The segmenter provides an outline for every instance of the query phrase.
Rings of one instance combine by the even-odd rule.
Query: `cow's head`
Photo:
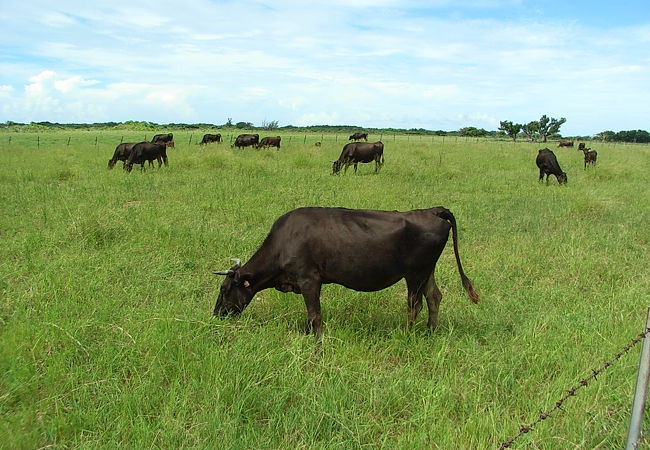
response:
[[[214,315],[219,316],[236,315],[242,312],[250,302],[254,296],[254,292],[249,281],[240,272],[240,259],[231,259],[236,264],[227,271],[212,272],[217,275],[225,275],[225,279],[221,285],[219,294],[214,309]]]
[[[337,161],[332,161],[332,174],[337,174],[340,172],[342,164],[342,161],[340,160],[335,160]]]
[[[124,166],[123,169],[128,172],[131,172],[133,167],[133,162],[129,161],[126,161]]]
[[[560,172],[562,173],[558,176],[557,177],[559,184],[566,184],[568,180],[567,178],[567,174],[564,172]]]
[[[116,161],[117,160],[110,159],[108,162],[108,169],[113,169],[114,165],[115,167]]]

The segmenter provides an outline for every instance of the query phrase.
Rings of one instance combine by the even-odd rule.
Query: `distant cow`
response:
[[[434,275],[435,267],[452,231],[453,247],[458,271],[464,288],[472,302],[476,303],[479,297],[463,270],[458,249],[457,225],[453,213],[442,207],[414,210],[406,212],[336,208],[307,207],[290,211],[276,220],[261,246],[243,267],[238,259],[233,259],[235,265],[228,270],[213,273],[225,276],[214,309],[214,316],[237,315],[245,309],[259,291],[271,288],[281,291],[302,294],[307,308],[307,332],[313,331],[318,339],[321,335],[321,319],[320,296],[322,284],[335,283],[357,291],[370,292],[385,289],[402,279],[406,280],[409,330],[422,307],[422,296],[426,298],[429,313],[428,328],[435,329],[442,295],[436,284]]]
[[[241,148],[251,146],[256,146],[259,142],[259,134],[240,134],[236,139],[233,145],[234,147]]]
[[[206,145],[210,143],[216,142],[219,143],[222,141],[221,136],[221,134],[204,134],[204,135],[199,145]]]
[[[367,143],[357,142],[349,143],[345,145],[338,160],[333,161],[332,174],[338,174],[343,166],[345,173],[348,167],[353,164],[355,173],[357,172],[357,165],[359,162],[364,163],[375,161],[375,173],[377,173],[384,163],[384,155],[383,157],[384,145],[380,141],[373,143]]]
[[[316,142],[314,145],[317,147],[321,147],[321,145],[322,145],[320,141]]]
[[[173,133],[169,133],[167,134],[157,134],[152,138],[151,142],[154,143],[161,143],[168,147],[174,148],[175,146],[173,139]]]
[[[359,132],[352,134],[349,138],[349,140],[359,140],[363,139],[366,141],[367,141],[368,133],[364,133]]]
[[[257,146],[257,148],[272,147],[276,147],[279,151],[280,147],[281,139],[280,135],[275,137],[264,137]]]
[[[133,147],[137,143],[120,143],[116,148],[113,156],[108,162],[108,168],[111,169],[114,167],[118,160],[123,162],[124,165],[131,153]]]
[[[167,146],[162,143],[142,142],[134,145],[130,155],[125,164],[124,169],[129,172],[131,171],[134,164],[141,164],[141,170],[144,170],[144,164],[147,160],[151,166],[154,160],[158,160],[158,168],[163,164],[168,165],[168,161],[166,152]]]
[[[560,140],[558,144],[558,147],[573,147],[574,145],[574,141],[568,140]]]
[[[597,157],[597,152],[594,150],[589,149],[591,148],[582,148],[581,150],[583,151],[584,157],[584,169],[586,170],[587,165],[591,164],[591,165],[595,166],[596,165]]]
[[[562,171],[555,155],[549,148],[539,149],[539,151],[536,159],[536,163],[540,171],[539,177],[539,181],[542,181],[544,175],[546,175],[546,182],[548,185],[548,178],[550,174],[555,175],[559,184],[564,184],[568,182],[566,173]]]

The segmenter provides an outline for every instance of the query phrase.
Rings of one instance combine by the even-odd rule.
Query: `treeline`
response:
[[[471,127],[464,127],[456,131],[432,130],[421,128],[402,129],[398,128],[373,128],[348,125],[332,125],[296,126],[290,125],[278,126],[276,121],[265,123],[258,127],[249,122],[239,122],[234,125],[230,119],[227,123],[220,125],[205,123],[196,123],[192,124],[178,123],[159,124],[145,121],[110,122],[92,123],[60,123],[47,121],[24,123],[9,121],[0,124],[0,130],[5,131],[25,132],[66,130],[121,130],[138,131],[193,130],[205,130],[242,129],[307,133],[350,134],[362,130],[374,134],[394,135],[392,134],[409,135],[480,137],[499,139],[508,138],[510,134],[503,130],[489,131],[482,128]],[[604,131],[593,136],[566,136],[565,138],[588,140],[595,139],[604,141],[640,143],[650,143],[650,133],[644,130],[632,130],[628,131]],[[548,139],[558,139],[564,137],[553,130],[549,130]],[[519,134],[520,128],[515,132],[515,136]]]
[[[644,143],[650,143],[650,133],[644,130],[630,130],[628,131],[618,131],[620,132],[606,131],[602,132],[596,135],[596,138],[605,141],[621,142]]]

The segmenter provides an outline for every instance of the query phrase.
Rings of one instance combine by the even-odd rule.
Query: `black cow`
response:
[[[375,173],[377,173],[384,163],[384,158],[383,153],[384,147],[382,142],[379,141],[374,143],[367,143],[357,142],[349,143],[345,145],[338,160],[333,161],[332,174],[338,174],[343,166],[346,172],[349,165],[353,164],[355,173],[357,172],[357,166],[358,162],[367,163],[375,160]]]
[[[591,164],[591,165],[595,166],[596,165],[597,157],[597,152],[594,150],[589,149],[591,148],[582,148],[581,150],[583,151],[584,157],[584,169],[586,170],[587,165]]]
[[[141,170],[144,170],[144,163],[148,160],[150,165],[153,165],[153,160],[158,160],[158,167],[161,167],[164,161],[165,166],[168,166],[168,161],[166,152],[167,146],[162,143],[142,142],[134,145],[130,155],[125,164],[124,169],[130,172],[134,164],[141,164]]]
[[[167,146],[168,147],[174,148],[175,146],[173,139],[173,133],[170,133],[166,134],[157,134],[152,138],[151,142],[154,143],[161,143]]]
[[[452,229],[453,246],[459,274],[464,288],[472,301],[476,303],[479,297],[463,270],[458,250],[456,221],[452,213],[443,207],[402,212],[337,208],[306,207],[290,211],[277,219],[263,243],[247,263],[242,266],[237,258],[232,260],[236,263],[230,270],[213,273],[227,276],[221,286],[214,310],[216,316],[236,315],[243,311],[258,292],[270,288],[303,295],[307,310],[307,332],[313,331],[318,339],[321,335],[320,291],[323,284],[336,283],[357,291],[371,292],[384,289],[405,278],[408,291],[408,324],[409,330],[422,307],[422,294],[426,297],[429,315],[427,324],[431,330],[435,328],[442,295],[435,282],[434,270]]]
[[[555,155],[550,149],[546,148],[539,150],[536,160],[536,163],[540,171],[539,177],[539,181],[542,181],[544,175],[546,175],[546,182],[548,185],[548,178],[550,174],[555,175],[559,184],[563,184],[567,183],[567,177],[566,173],[562,171]]]
[[[281,139],[280,135],[275,137],[264,137],[257,146],[257,148],[270,147],[277,147],[278,151],[280,148]]]
[[[349,140],[359,140],[363,139],[366,141],[367,141],[368,133],[364,133],[359,132],[352,134],[349,138]]]
[[[574,145],[574,141],[568,140],[560,140],[558,144],[558,147],[573,147]]]
[[[108,168],[112,170],[118,160],[123,162],[124,165],[131,153],[133,147],[137,143],[120,143],[116,148],[113,156],[108,162]]]
[[[204,134],[204,135],[199,145],[206,145],[209,143],[215,142],[219,143],[222,141],[221,136],[221,134]]]
[[[237,137],[233,146],[239,148],[251,146],[257,146],[259,143],[259,134],[242,134]]]

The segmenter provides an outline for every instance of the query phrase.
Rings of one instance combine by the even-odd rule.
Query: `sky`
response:
[[[135,120],[159,123],[201,123],[250,122],[257,126],[276,120],[281,125],[352,125],[362,127],[420,128],[453,131],[467,126],[496,130],[503,119],[524,124],[546,116],[567,119],[560,132],[564,135],[591,135],[607,130],[650,129],[650,4],[649,0],[616,1],[588,0],[336,0],[322,1],[110,0],[0,0],[0,121],[82,123]]]

